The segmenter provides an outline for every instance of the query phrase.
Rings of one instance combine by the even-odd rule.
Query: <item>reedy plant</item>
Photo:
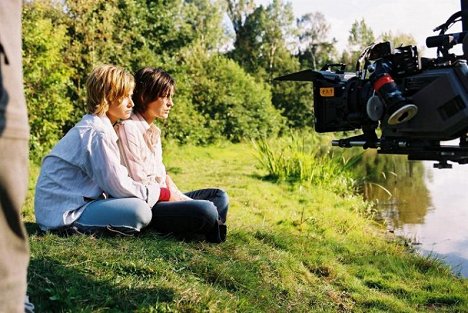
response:
[[[360,161],[362,153],[349,158],[345,157],[341,151],[336,150],[323,146],[321,137],[313,133],[307,135],[294,133],[289,136],[270,140],[266,139],[252,140],[253,145],[257,153],[257,158],[260,164],[268,173],[270,179],[308,186],[315,186],[328,189],[341,194],[346,194],[354,190],[355,181],[350,170],[356,162]]]

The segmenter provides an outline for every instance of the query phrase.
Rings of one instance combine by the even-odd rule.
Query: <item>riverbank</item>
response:
[[[37,232],[32,210],[33,185],[38,169],[33,167],[31,173],[31,185],[24,213],[24,219],[30,232],[31,258],[29,274],[29,294],[38,312],[62,311],[67,312],[90,311],[97,312],[198,312],[202,311],[219,312],[458,312],[468,312],[468,281],[454,276],[448,267],[438,261],[411,253],[405,243],[389,235],[385,229],[366,217],[367,204],[357,195],[338,195],[326,189],[293,187],[285,183],[275,183],[264,178],[267,173],[259,169],[253,148],[248,144],[227,144],[214,147],[167,146],[165,158],[168,171],[182,190],[190,190],[208,186],[221,187],[229,193],[231,200],[228,241],[218,246],[201,242],[184,242],[147,231],[137,237],[99,237],[81,236],[61,237],[49,234],[43,235]]]
[[[429,255],[439,258],[451,266],[453,272],[457,275],[468,278],[468,233],[466,225],[468,218],[468,196],[465,191],[468,186],[468,169],[465,165],[453,164],[453,169],[441,169],[433,168],[434,161],[409,162],[403,157],[392,159],[394,166],[387,177],[372,182],[383,188],[372,188],[372,185],[368,185],[366,197],[374,202],[382,218],[387,223],[387,228],[396,234],[410,239],[416,250],[424,255]]]

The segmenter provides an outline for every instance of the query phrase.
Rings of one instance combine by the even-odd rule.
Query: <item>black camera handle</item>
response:
[[[447,21],[433,29],[434,32],[439,31],[440,31],[439,35],[444,35],[445,33],[451,25],[458,21],[462,21],[462,24],[466,24],[464,22],[468,20],[468,7],[463,9],[463,5],[461,11],[459,11],[455,13],[447,19]],[[466,31],[465,26],[466,25],[462,25],[463,27],[463,31]],[[460,18],[459,20],[457,19]]]
[[[465,33],[466,32],[468,31],[468,18],[465,14],[465,16],[462,16],[462,29]],[[468,11],[468,0],[461,0],[461,11]]]
[[[465,55],[468,55],[468,0],[460,0],[461,7],[461,11],[457,12],[448,18],[446,22],[437,27],[432,31],[440,31],[438,36],[431,36],[426,38],[426,46],[429,48],[437,47],[437,55],[441,54],[445,58],[449,58],[449,50],[454,46],[458,44],[463,44],[463,50]],[[445,34],[449,27],[451,27],[454,23],[459,21],[463,22],[462,23],[462,32],[449,34]]]

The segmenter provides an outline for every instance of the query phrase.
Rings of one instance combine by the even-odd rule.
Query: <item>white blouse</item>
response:
[[[139,113],[133,113],[129,119],[122,121],[115,126],[115,129],[119,138],[118,144],[120,150],[122,163],[128,170],[130,177],[139,182],[146,184],[159,184],[160,187],[167,187],[166,182],[166,171],[162,157],[161,132],[159,128],[153,124],[148,124],[144,118]]]
[[[85,115],[57,144],[50,153],[44,158],[36,187],[35,198],[35,209],[36,221],[43,230],[52,229],[71,224],[78,219],[86,206],[92,200],[108,196],[116,198],[135,197],[146,201],[152,208],[159,198],[160,188],[157,184],[137,182],[129,177],[127,169],[121,163],[117,135],[109,119],[105,116]]]

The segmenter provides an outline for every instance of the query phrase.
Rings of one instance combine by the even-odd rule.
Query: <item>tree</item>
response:
[[[227,13],[232,23],[233,28],[236,34],[237,35],[245,23],[246,18],[254,11],[255,7],[254,0],[227,0]]]
[[[256,7],[249,15],[247,11],[250,7],[244,5],[243,12],[239,3],[237,14],[229,14],[235,18],[236,40],[234,44],[234,49],[228,55],[236,61],[248,72],[260,79],[271,83],[273,78],[300,70],[299,60],[293,55],[292,51],[297,45],[293,45],[296,33],[296,28],[291,5],[280,0],[275,0],[266,7],[262,6]],[[306,85],[295,83],[273,83],[271,89],[273,105],[288,119],[288,125],[295,127],[302,127],[313,123],[313,114],[310,84]]]
[[[223,14],[226,9],[224,1],[218,0],[186,0],[184,6],[184,10],[187,16],[186,21],[192,28],[192,32],[195,37],[193,41],[199,42],[203,47],[209,51],[218,51],[222,45],[226,42],[227,38],[222,24],[223,20]]]
[[[70,43],[70,39],[66,33],[66,29],[62,23],[63,15],[63,8],[57,4],[52,4],[48,1],[37,1],[35,2],[26,2],[23,6],[22,24],[23,30],[23,52],[24,86],[30,126],[30,143],[31,159],[38,161],[55,143],[62,135],[62,128],[69,119],[73,108],[69,93],[71,86],[71,78],[74,72],[72,68],[63,62],[66,49]]]
[[[390,31],[382,33],[379,37],[379,41],[387,41],[391,42],[392,46],[396,48],[396,47],[410,45],[417,45],[415,38],[410,34],[400,33],[394,34]]]
[[[298,34],[299,43],[298,46],[298,55],[302,65],[305,67],[316,69],[321,68],[326,63],[330,63],[330,60],[335,59],[337,51],[335,47],[336,41],[335,37],[331,41],[327,40],[331,26],[327,23],[323,14],[319,12],[305,14],[297,20]]]
[[[88,74],[95,65],[105,63],[117,63],[114,56],[121,49],[117,48],[119,41],[114,42],[114,34],[116,31],[116,24],[118,11],[117,0],[98,0],[94,1],[90,0],[69,0],[65,1],[66,15],[65,26],[70,39],[70,43],[65,56],[64,62],[73,68],[75,74],[72,78],[72,92],[71,97],[74,103],[73,117],[69,121],[67,127],[69,128],[79,120],[86,110],[85,82]]]
[[[368,46],[375,42],[375,37],[371,28],[366,24],[364,19],[362,19],[358,23],[357,19],[352,25],[348,39],[348,43],[352,51],[361,51]]]
[[[285,4],[282,0],[275,0],[266,7],[260,6],[255,8],[252,13],[247,14],[247,9],[252,8],[245,3],[243,7],[239,2],[235,13],[230,13],[236,33],[236,39],[234,43],[234,49],[229,55],[243,66],[248,72],[256,74],[263,78],[271,79],[280,69],[278,65],[285,56],[291,58],[291,54],[288,48],[288,40],[290,40],[294,31],[292,7],[289,3]],[[231,2],[231,9],[234,5]],[[244,11],[239,10],[244,7]]]
[[[359,21],[355,21],[352,25],[348,39],[349,54],[343,53],[342,58],[342,62],[346,64],[350,64],[355,65],[362,52],[369,46],[375,42],[375,37],[373,32],[371,28],[366,24],[364,18]],[[345,54],[350,58],[348,59],[344,58]]]

